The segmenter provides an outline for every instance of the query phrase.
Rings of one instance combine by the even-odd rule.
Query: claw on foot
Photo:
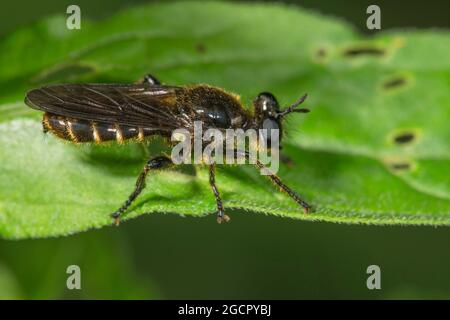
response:
[[[120,215],[115,214],[111,214],[111,216],[114,220],[114,224],[115,226],[119,226],[120,222]]]
[[[220,224],[223,222],[221,221],[228,222],[230,221],[230,217],[228,215],[224,214],[222,215],[217,217],[217,223]]]

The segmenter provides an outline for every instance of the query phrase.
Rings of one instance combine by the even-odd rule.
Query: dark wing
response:
[[[168,86],[151,86],[147,84],[131,84],[127,85],[115,84],[68,84],[64,85],[51,85],[29,91],[26,96],[25,103],[32,108],[58,115],[97,122],[112,123],[123,125],[151,128],[155,130],[170,131],[185,126],[177,104],[177,92],[184,90],[180,87]]]

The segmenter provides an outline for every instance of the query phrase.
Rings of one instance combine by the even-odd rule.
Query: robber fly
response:
[[[192,131],[194,121],[202,121],[207,128],[228,129],[281,129],[283,118],[290,113],[299,112],[309,112],[306,108],[296,109],[306,98],[306,94],[286,109],[281,110],[275,97],[267,92],[260,93],[253,102],[254,110],[248,110],[243,107],[238,96],[208,85],[195,85],[182,87],[163,85],[151,75],[147,75],[142,83],[136,84],[65,84],[45,86],[28,92],[24,102],[32,108],[45,112],[42,120],[44,132],[50,132],[60,138],[75,143],[116,141],[120,143],[128,139],[144,141],[147,137],[157,135],[170,138],[173,130],[181,127]],[[150,171],[167,167],[172,164],[171,158],[161,155],[148,160],[137,179],[134,189],[122,206],[111,215],[117,225],[121,216],[145,188],[145,178]],[[218,222],[228,221],[229,217],[225,214],[220,194],[215,182],[215,167],[213,163],[209,168],[209,181],[216,200]],[[302,207],[307,214],[311,206],[286,185],[273,173],[267,177]],[[255,165],[261,169],[265,167],[258,159]],[[244,155],[248,158],[248,152]]]

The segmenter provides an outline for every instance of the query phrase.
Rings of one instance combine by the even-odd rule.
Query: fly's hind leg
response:
[[[149,160],[144,167],[137,180],[135,187],[133,191],[128,198],[124,203],[118,210],[111,214],[111,217],[115,220],[115,224],[118,225],[120,221],[121,216],[133,202],[138,196],[146,186],[145,179],[150,170],[161,169],[173,163],[170,158],[165,156],[159,156]]]
[[[213,164],[209,166],[209,181],[215,197],[217,206],[217,221],[219,224],[223,221],[227,222],[230,220],[229,216],[224,213],[223,205],[221,199],[220,194],[215,183],[215,165]]]

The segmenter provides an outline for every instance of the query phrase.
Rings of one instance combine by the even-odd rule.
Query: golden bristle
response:
[[[116,141],[120,144],[122,144],[124,141],[122,130],[121,131],[120,125],[116,124],[115,126],[116,130]]]
[[[141,142],[145,141],[144,140],[144,132],[143,128],[139,127],[138,130],[138,140]]]
[[[78,141],[76,136],[73,131],[72,127],[72,123],[69,120],[65,120],[66,128],[67,132],[69,136],[72,141],[72,142],[77,143]]]
[[[93,121],[92,126],[94,141],[97,143],[101,143],[102,141],[102,140],[99,133],[97,128],[96,123],[94,123]]]
[[[42,121],[43,129],[44,133],[45,133],[51,130],[52,129],[49,121],[49,117],[48,113],[44,113],[43,119]]]

